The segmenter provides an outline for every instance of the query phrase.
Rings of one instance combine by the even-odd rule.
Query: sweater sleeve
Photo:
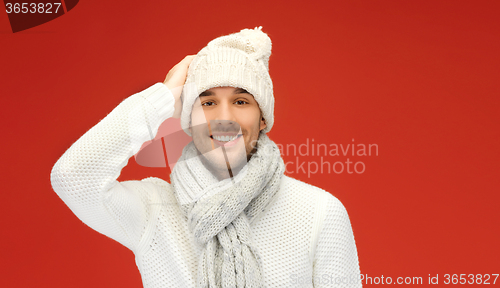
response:
[[[162,83],[156,83],[150,87],[125,99],[109,114],[74,143],[55,164],[51,173],[51,181],[53,189],[78,218],[91,228],[119,242],[134,251],[144,231],[150,206],[147,200],[147,189],[155,189],[154,184],[136,181],[117,182],[121,170],[128,162],[129,158],[138,152],[143,143],[154,138],[161,123],[173,115],[175,99],[169,89]]]
[[[332,287],[362,287],[360,279],[360,272],[356,247],[353,233],[347,211],[341,202],[333,196],[329,194],[326,213],[317,244],[313,267],[313,280],[315,288]]]

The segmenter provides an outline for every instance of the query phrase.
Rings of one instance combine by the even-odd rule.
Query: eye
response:
[[[241,100],[237,100],[235,103],[238,105],[250,104],[246,101],[242,100]]]
[[[205,102],[204,102],[200,105],[205,106],[212,106],[216,104],[212,101],[207,101]]]

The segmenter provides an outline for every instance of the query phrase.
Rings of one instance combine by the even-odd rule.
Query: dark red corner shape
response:
[[[63,15],[71,10],[78,4],[79,0],[62,0],[46,1],[10,0],[3,0],[4,4],[6,10],[13,33],[21,31],[43,24]],[[7,13],[9,9],[11,13]]]

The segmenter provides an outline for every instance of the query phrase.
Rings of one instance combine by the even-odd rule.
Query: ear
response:
[[[267,125],[264,118],[262,117],[261,116],[260,124],[260,128],[259,130],[261,131],[267,127]]]

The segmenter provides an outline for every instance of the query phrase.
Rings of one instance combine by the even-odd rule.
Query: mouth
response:
[[[216,133],[218,134],[214,134],[210,135],[210,137],[213,141],[213,142],[219,146],[224,146],[226,147],[235,145],[242,137],[242,134],[226,133]]]

